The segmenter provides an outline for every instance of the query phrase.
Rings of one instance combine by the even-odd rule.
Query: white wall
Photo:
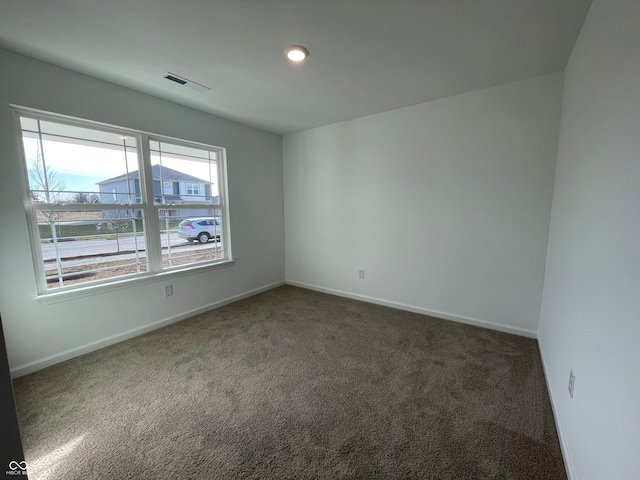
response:
[[[640,479],[640,3],[636,0],[595,0],[566,69],[557,167],[539,336],[540,345],[568,464],[574,480]],[[569,398],[567,387],[570,368],[576,373],[574,399]]]
[[[154,322],[177,318],[187,312],[263,287],[284,281],[284,243],[282,137],[219,118],[0,49],[0,210],[0,303],[10,364],[15,374],[21,374],[85,351],[77,348],[108,338],[107,343],[137,332],[126,333]],[[19,182],[20,157],[9,104],[19,105],[219,146],[227,147],[232,246],[236,264],[231,267],[171,279],[175,295],[165,299],[162,293],[163,281],[51,305],[35,299],[36,287],[22,199],[24,186]]]
[[[288,282],[460,320],[533,336],[538,328],[562,91],[562,74],[553,74],[284,136],[284,168],[286,261]],[[358,269],[365,268],[365,279],[358,279]]]

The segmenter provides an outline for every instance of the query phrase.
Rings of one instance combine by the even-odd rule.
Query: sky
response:
[[[131,172],[137,170],[137,158],[134,151],[127,153],[126,159],[123,151],[119,151],[105,148],[98,148],[90,146],[43,140],[44,162],[59,179],[65,183],[67,191],[78,191],[95,192],[99,191],[98,182],[126,173],[128,164]],[[25,137],[23,141],[28,170],[32,170],[32,161],[42,161],[42,155],[39,155],[37,138],[29,138]]]
[[[124,148],[111,146],[98,147],[83,143],[71,143],[60,141],[42,140],[44,156],[39,154],[39,139],[24,135],[23,141],[28,170],[32,170],[34,160],[42,162],[42,158],[51,172],[55,173],[57,179],[64,183],[66,191],[99,192],[98,182],[138,170],[138,161],[137,154],[134,148],[129,149],[125,155]],[[174,156],[163,154],[162,165],[205,180],[210,178],[213,185],[212,194],[217,195],[217,182],[214,161],[211,170],[208,162],[188,160]],[[152,164],[160,163],[160,156],[152,154]],[[41,189],[33,185],[30,179],[32,189]]]

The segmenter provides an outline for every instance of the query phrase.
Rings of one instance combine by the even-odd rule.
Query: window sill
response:
[[[204,272],[205,271],[230,267],[235,264],[235,260],[226,260],[219,263],[195,266],[153,274],[142,274],[144,275],[99,284],[74,287],[70,287],[61,291],[48,292],[37,296],[36,299],[48,305],[111,292],[147,284],[168,281],[172,279]]]

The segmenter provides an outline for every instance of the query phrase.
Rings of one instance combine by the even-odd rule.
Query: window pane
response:
[[[42,262],[37,271],[39,294],[55,289],[89,282],[102,283],[128,275],[160,273],[167,268],[214,263],[228,259],[231,245],[226,245],[223,237],[226,205],[219,195],[224,194],[224,149],[177,140],[148,140],[147,134],[125,130],[108,125],[66,119],[52,114],[22,111],[18,109],[28,183],[24,186],[28,201],[25,207],[31,225],[35,227],[30,233],[35,257],[42,256]],[[142,217],[156,204],[158,222]],[[149,148],[138,149],[137,142],[149,141]],[[147,165],[151,166],[150,171],[139,172]],[[150,237],[161,241],[146,242]],[[142,181],[143,175],[150,190]]]
[[[97,143],[119,150],[125,139],[128,146],[136,148],[136,138],[120,132],[114,132],[82,127],[56,122],[41,120],[26,119],[22,122],[23,130],[36,134],[40,133],[50,139],[58,139],[70,143],[95,145]]]
[[[152,170],[154,182],[154,200],[156,204],[170,204],[177,205],[189,203],[196,203],[219,204],[217,151],[188,147],[155,141],[150,141]]]
[[[22,133],[26,164],[28,172],[31,203],[48,203],[57,204],[80,203],[114,203],[121,204],[140,203],[136,141],[134,137],[55,123],[22,118],[21,122],[23,129]]]
[[[30,118],[21,117],[20,120],[22,129],[25,130],[37,131],[38,127],[38,125],[37,120]]]
[[[48,289],[145,272],[147,271],[145,240],[142,214],[141,210],[54,211],[48,210],[37,210],[38,224],[46,281]]]
[[[161,232],[163,267],[168,268],[218,260],[224,258],[224,253],[222,233],[222,217],[219,209],[178,209],[159,209],[159,220]]]

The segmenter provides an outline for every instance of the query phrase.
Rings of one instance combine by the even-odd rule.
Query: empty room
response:
[[[97,2],[0,0],[0,476],[36,479],[253,479],[632,480],[640,478],[640,10],[638,0],[233,0],[149,0]]]

